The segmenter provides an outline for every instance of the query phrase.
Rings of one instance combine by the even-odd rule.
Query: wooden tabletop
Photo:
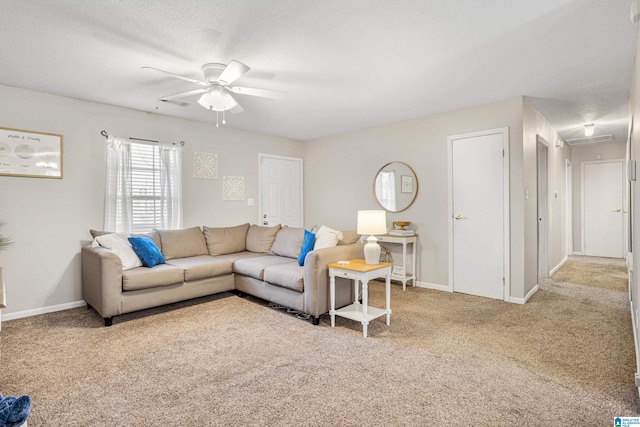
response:
[[[334,263],[328,264],[328,267],[333,268],[337,268],[354,271],[363,272],[367,272],[376,270],[392,266],[392,263],[381,262],[375,265],[366,264],[364,259],[353,259],[348,261],[350,264],[340,264],[336,262]]]

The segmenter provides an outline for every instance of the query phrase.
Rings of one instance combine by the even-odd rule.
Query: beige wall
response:
[[[429,284],[448,285],[448,175],[447,136],[503,127],[510,127],[511,192],[511,296],[517,298],[525,297],[525,282],[523,186],[522,98],[518,97],[486,105],[386,125],[304,143],[305,169],[305,213],[306,225],[323,224],[340,229],[356,228],[356,211],[363,209],[380,209],[373,194],[373,181],[378,170],[389,161],[404,161],[413,168],[419,181],[419,191],[416,202],[406,211],[399,213],[387,213],[388,224],[395,220],[408,220],[413,222],[419,236],[418,269],[419,281]]]
[[[579,145],[571,147],[571,157],[573,173],[572,186],[573,184],[573,253],[582,253],[582,185],[583,163],[603,160],[626,159],[626,142],[616,142],[614,143],[604,143]]]
[[[531,238],[535,221],[530,198],[525,201],[525,190],[535,193],[535,150],[530,137],[540,132],[553,141],[553,133],[545,120],[520,97],[494,103],[353,132],[305,143],[179,119],[3,86],[0,86],[0,126],[64,134],[64,180],[0,177],[0,218],[8,222],[4,231],[17,242],[9,251],[0,253],[0,264],[4,266],[8,289],[9,308],[3,314],[36,311],[49,307],[59,307],[81,301],[79,248],[81,243],[89,239],[88,228],[102,228],[104,190],[105,140],[99,133],[104,129],[113,134],[171,141],[183,141],[184,225],[230,225],[258,221],[258,152],[304,158],[305,226],[325,224],[338,229],[355,229],[357,209],[379,209],[373,193],[373,180],[378,170],[389,161],[406,161],[415,171],[420,185],[416,203],[405,212],[388,215],[388,224],[395,220],[411,220],[419,235],[418,279],[425,284],[448,285],[448,179],[447,136],[508,126],[510,134],[511,298],[523,299],[535,286],[536,240]],[[245,175],[246,198],[255,198],[256,206],[248,207],[246,202],[222,202],[221,180],[197,180],[192,178],[193,152],[213,152],[219,155],[219,175]],[[562,249],[550,250],[550,266],[562,253]]]
[[[2,311],[5,315],[73,303],[82,300],[79,251],[81,242],[90,239],[89,228],[102,228],[105,166],[105,138],[100,135],[102,129],[117,135],[172,141],[184,140],[183,159],[184,225],[233,225],[245,222],[257,223],[258,217],[258,152],[302,158],[302,146],[300,142],[196,122],[3,86],[0,86],[0,126],[64,134],[64,179],[60,180],[0,176],[0,218],[8,223],[2,230],[16,242],[7,252],[0,252],[0,259],[7,285],[8,308]],[[193,180],[193,152],[212,152],[219,155],[219,180]],[[248,207],[246,202],[222,202],[222,179],[223,175],[245,176],[246,197],[255,199],[255,207]]]

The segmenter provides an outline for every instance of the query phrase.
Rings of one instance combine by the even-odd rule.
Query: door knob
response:
[[[621,208],[615,208],[617,209],[612,209],[612,212],[621,212]]]
[[[457,220],[465,219],[465,217],[459,214],[456,214],[454,218]]]

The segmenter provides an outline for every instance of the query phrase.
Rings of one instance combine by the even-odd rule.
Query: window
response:
[[[108,136],[107,183],[105,205],[105,230],[132,233],[141,233],[150,231],[155,228],[160,229],[177,229],[182,227],[181,187],[181,148],[172,144],[132,142],[128,139]]]
[[[163,204],[161,200],[160,181],[161,172],[160,170],[159,147],[155,145],[136,143],[131,143],[131,178],[132,232],[137,233],[147,232],[155,228],[162,229],[162,219],[166,214],[163,208]]]

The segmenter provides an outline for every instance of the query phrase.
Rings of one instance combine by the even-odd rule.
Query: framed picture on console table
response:
[[[63,175],[63,135],[59,134],[48,133],[0,127],[0,175],[24,177],[51,178],[61,179]]]

